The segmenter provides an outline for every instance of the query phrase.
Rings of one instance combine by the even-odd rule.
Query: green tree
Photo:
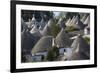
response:
[[[88,44],[90,44],[90,38],[88,37],[83,38],[85,39]]]
[[[52,47],[48,52],[48,56],[47,54],[46,60],[51,61],[52,61],[56,60],[59,54],[59,52],[58,48],[54,46],[55,47]]]
[[[50,50],[49,49],[48,54],[46,59],[49,61],[53,61],[54,59],[54,55],[52,50]]]
[[[51,35],[54,36],[54,39],[60,31],[60,28],[58,26],[54,25],[53,27],[52,25]]]
[[[72,26],[67,26],[65,30],[67,32],[78,31],[79,29]]]
[[[50,35],[54,37],[55,38],[60,31],[61,30],[59,26],[55,25],[57,24],[57,20],[53,19],[54,20],[52,24],[51,25],[51,31]]]

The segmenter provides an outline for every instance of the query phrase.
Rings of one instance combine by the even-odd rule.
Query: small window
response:
[[[66,52],[65,48],[64,51],[65,52]]]

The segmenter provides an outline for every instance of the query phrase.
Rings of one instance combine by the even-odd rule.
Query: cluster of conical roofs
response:
[[[28,23],[25,23],[23,19],[21,19],[21,29],[22,27],[21,34],[21,44],[22,52],[26,51],[24,52],[27,53],[27,52],[33,55],[34,53],[34,55],[39,52],[49,51],[52,47],[53,46],[55,46],[59,48],[59,49],[61,48],[65,48],[70,47],[72,49],[72,53],[73,52],[71,57],[70,58],[71,60],[75,60],[88,59],[90,58],[90,47],[89,45],[83,37],[83,35],[77,33],[77,35],[73,36],[73,34],[69,34],[71,33],[65,31],[65,29],[63,27],[67,27],[68,26],[72,26],[79,29],[80,30],[78,31],[83,30],[88,27],[89,29],[90,27],[90,17],[88,14],[88,17],[85,13],[81,19],[77,16],[73,16],[72,20],[71,18],[67,19],[66,23],[62,23],[62,19],[59,19],[57,23],[57,24],[54,25],[59,26],[60,26],[60,30],[60,31],[57,35],[56,37],[55,37],[49,34],[52,33],[52,28],[51,28],[53,24],[54,20],[55,19],[51,19],[48,21],[49,22],[43,25],[45,27],[41,28],[41,25],[39,28],[36,24],[36,21],[33,16],[33,19],[29,22],[31,23],[26,24]],[[70,39],[73,37],[75,37],[74,39]],[[62,25],[66,25],[64,26]]]

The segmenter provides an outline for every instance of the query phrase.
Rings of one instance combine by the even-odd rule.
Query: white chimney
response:
[[[52,42],[52,46],[55,46],[55,39],[53,37]]]

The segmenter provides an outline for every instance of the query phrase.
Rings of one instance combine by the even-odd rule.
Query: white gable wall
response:
[[[59,50],[59,54],[62,55],[64,55],[69,61],[72,55],[72,48],[60,48]]]
[[[47,52],[40,52],[36,53],[33,57],[33,61],[41,61],[42,60],[42,56],[46,57],[47,56]]]
[[[38,52],[40,53],[36,53],[36,55],[42,55],[46,57],[47,56],[47,52]]]
[[[62,55],[64,54],[64,51],[67,52],[67,48],[60,48],[59,50],[59,54]]]
[[[42,57],[41,55],[35,55],[37,56],[33,56],[33,61],[37,61],[35,62],[41,61]]]
[[[90,32],[86,27],[84,30],[84,34],[88,35],[89,33],[90,35]]]

